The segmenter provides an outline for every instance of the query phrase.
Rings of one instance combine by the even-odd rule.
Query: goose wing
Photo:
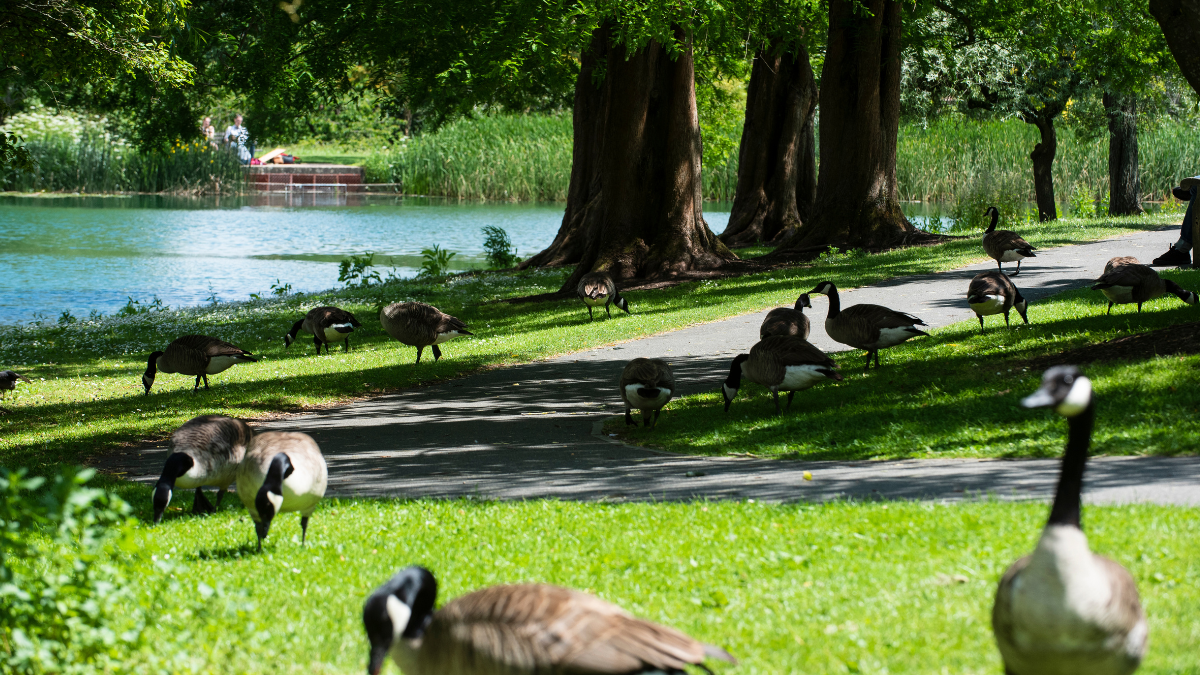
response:
[[[785,336],[789,335],[807,338],[809,331],[809,320],[801,311],[787,307],[779,307],[770,311],[765,318],[760,328],[760,338],[765,338],[769,336]]]
[[[870,304],[858,304],[843,310],[842,314],[855,321],[861,322],[877,329],[898,328],[909,327],[917,325],[926,325],[924,321],[914,315],[890,309],[882,306]]]
[[[1100,290],[1114,286],[1135,287],[1148,281],[1158,280],[1159,276],[1155,270],[1147,266],[1139,264],[1124,264],[1115,267],[1098,278],[1091,290]]]
[[[1120,266],[1134,264],[1132,265],[1140,264],[1138,258],[1131,256],[1118,256],[1110,259],[1106,264],[1104,271],[1105,274]]]
[[[1014,250],[1028,257],[1035,257],[1032,251],[1036,249],[1015,232],[1006,230],[997,230],[984,236],[985,247],[994,258],[993,251],[1000,253],[1007,251]]]
[[[1113,625],[1104,627],[1111,631],[1117,631],[1126,636],[1135,631],[1141,631],[1140,639],[1135,639],[1131,645],[1128,640],[1121,640],[1132,652],[1130,656],[1140,659],[1145,650],[1146,642],[1146,619],[1134,579],[1128,570],[1118,563],[1104,556],[1094,555],[1096,561],[1108,576],[1113,593],[1109,603],[1107,616],[1111,619]]]
[[[1012,603],[1013,584],[1016,578],[1029,564],[1032,557],[1028,555],[1019,559],[1008,568],[1000,580],[994,602],[992,616],[993,631],[1002,656],[1012,649],[1015,639],[1015,626],[1012,608]]]
[[[577,294],[582,298],[595,299],[599,297],[610,296],[615,294],[615,284],[608,275],[603,273],[594,272],[586,275],[581,279],[577,286]]]
[[[763,352],[770,354],[773,360],[781,367],[804,365],[818,365],[833,368],[837,365],[832,359],[818,348],[802,338],[795,336],[768,336],[752,347],[750,351],[751,358]]]
[[[355,327],[360,327],[362,324],[356,319],[352,313],[337,307],[329,306],[315,308],[308,313],[307,318],[313,325],[323,329],[335,324],[340,324],[349,323]]]
[[[638,357],[630,361],[623,370],[620,380],[620,385],[623,390],[626,385],[638,383],[653,386],[660,386],[672,389],[674,384],[673,374],[668,364],[663,359],[650,359]]]
[[[667,671],[682,670],[686,665],[700,663],[709,654],[733,660],[722,650],[708,647],[673,629],[633,617],[616,606],[585,593],[549,585],[533,584],[485,588],[454,600],[437,612],[424,636],[421,649],[421,660],[428,660],[426,672],[490,673],[553,672],[603,674],[629,673],[652,669]]]
[[[1015,295],[1015,287],[1005,274],[995,271],[989,271],[976,275],[971,281],[967,295],[968,299],[979,298],[990,295],[998,295],[1008,297]]]
[[[242,349],[232,344],[213,337],[201,335],[186,335],[177,339],[168,346],[168,350],[175,346],[197,352],[209,358],[217,356],[237,356],[249,361],[256,361],[251,352]]]

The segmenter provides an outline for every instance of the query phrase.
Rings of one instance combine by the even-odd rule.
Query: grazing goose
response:
[[[301,329],[314,335],[313,341],[316,347],[316,354],[320,355],[322,344],[328,354],[330,343],[343,342],[345,351],[349,352],[349,338],[354,329],[362,325],[351,313],[336,307],[324,306],[311,309],[303,319],[296,322],[284,337],[285,347],[290,347]]]
[[[1051,408],[1068,419],[1068,439],[1053,505],[1035,550],[1009,567],[998,585],[992,617],[994,634],[1008,675],[1127,675],[1136,670],[1145,652],[1148,628],[1134,580],[1127,570],[1112,560],[1092,553],[1081,527],[1081,489],[1095,415],[1091,384],[1075,366],[1058,366],[1045,371],[1041,388],[1021,402],[1027,408]]]
[[[779,307],[771,310],[765,318],[760,328],[760,339],[775,335],[785,335],[796,336],[807,339],[810,332],[810,321],[803,313],[803,308],[812,307],[809,295],[806,293],[799,296],[793,308]]]
[[[1,402],[7,391],[15,390],[16,382],[20,380],[31,384],[31,380],[27,377],[10,370],[0,371],[0,400]],[[6,409],[0,408],[0,411],[8,412]]]
[[[968,289],[967,302],[976,314],[983,333],[984,325],[983,316],[1003,313],[1007,327],[1009,324],[1009,311],[1015,307],[1025,324],[1029,323],[1027,316],[1027,301],[1004,272],[988,271],[976,275],[972,280]]]
[[[392,303],[380,311],[380,321],[387,333],[405,345],[414,346],[418,349],[416,363],[418,365],[425,346],[432,346],[435,363],[441,356],[441,351],[438,345],[453,339],[474,334],[466,330],[464,322],[427,304],[419,302]]]
[[[734,358],[729,374],[722,387],[726,413],[737,394],[743,377],[772,391],[777,416],[782,414],[778,393],[786,390],[789,410],[795,392],[809,388],[827,379],[840,381],[844,378],[836,370],[836,363],[816,347],[804,339],[796,336],[771,336],[761,340],[753,346],[748,354],[741,354]]]
[[[202,378],[207,391],[209,384],[206,375],[220,373],[237,363],[258,361],[250,352],[218,339],[201,335],[185,335],[170,343],[164,351],[156,351],[149,355],[147,368],[141,379],[147,396],[153,384],[158,370],[167,373],[177,373],[197,377],[193,393],[197,391]]]
[[[872,355],[879,368],[879,350],[900,344],[913,337],[928,334],[914,326],[927,324],[915,316],[874,304],[859,304],[841,310],[837,288],[831,281],[822,281],[809,294],[826,294],[829,299],[829,307],[825,326],[828,336],[836,341],[867,352],[867,367],[869,371]]]
[[[687,664],[701,665],[706,657],[736,662],[725,650],[698,642],[679,631],[632,616],[613,604],[579,591],[545,584],[500,585],[478,590],[455,599],[434,612],[438,586],[431,572],[416,565],[401,570],[365,599],[362,621],[370,644],[368,674],[379,675],[389,655],[405,675],[532,675],[536,674],[631,675],[642,673],[684,675]]]
[[[308,520],[325,493],[328,475],[326,462],[316,442],[309,435],[299,432],[283,432],[271,431],[254,436],[237,471],[237,494],[254,520],[258,543],[258,551],[262,550],[262,542],[268,535],[273,518],[279,513],[297,511],[301,513],[302,546],[305,540]]]
[[[622,399],[625,404],[625,417],[627,425],[637,426],[630,412],[634,407],[642,411],[644,426],[655,428],[661,410],[674,394],[675,386],[673,374],[668,364],[662,359],[635,358],[628,363],[622,373],[619,383]]]
[[[1017,269],[1012,276],[1019,275],[1022,259],[1030,257],[1036,257],[1035,248],[1014,232],[1007,230],[995,230],[999,217],[999,210],[994,206],[990,206],[984,214],[990,216],[990,224],[983,237],[983,247],[988,256],[996,260],[999,270],[1003,273],[1002,262],[1017,262]]]
[[[228,488],[235,480],[238,467],[244,456],[247,445],[253,436],[251,428],[241,420],[218,415],[203,415],[188,421],[171,435],[169,445],[172,452],[166,462],[153,496],[154,523],[160,522],[176,487],[187,489],[195,488],[193,513],[210,513],[216,510],[203,494],[202,487],[207,486],[217,487],[216,508],[220,504]]]
[[[1197,305],[1197,296],[1195,292],[1185,290],[1172,280],[1162,279],[1154,269],[1148,266],[1139,264],[1120,264],[1113,266],[1100,277],[1091,289],[1101,291],[1109,301],[1106,314],[1111,313],[1111,309],[1114,304],[1124,304],[1137,303],[1139,314],[1144,302],[1154,299],[1170,292],[1187,304]]]
[[[604,272],[592,272],[583,276],[577,286],[577,294],[588,308],[589,312],[589,320],[593,320],[593,307],[603,305],[606,311],[607,316],[611,317],[610,305],[614,305],[628,313],[630,313],[626,299],[620,295],[612,278]]]
[[[1131,256],[1118,256],[1110,259],[1106,264],[1104,270],[1106,274],[1119,266],[1131,264],[1140,264],[1138,258]]]

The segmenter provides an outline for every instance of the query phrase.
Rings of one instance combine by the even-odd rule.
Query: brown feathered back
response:
[[[1133,302],[1142,303],[1160,296],[1166,292],[1166,286],[1163,280],[1154,269],[1148,266],[1139,264],[1122,264],[1114,267],[1097,279],[1094,290],[1108,291],[1111,287],[1127,287],[1132,289],[1130,294],[1131,299],[1127,300],[1119,297],[1109,292],[1104,293],[1111,301],[1121,304],[1125,302]]]
[[[778,386],[785,379],[786,367],[805,365],[823,366],[832,369],[836,367],[835,362],[818,348],[802,338],[794,336],[770,336],[761,340],[750,349],[749,357],[743,365],[743,371],[746,377],[753,382],[768,387]]]
[[[202,335],[185,335],[170,343],[157,360],[157,367],[164,372],[196,376],[205,373],[208,363],[213,357],[220,356],[243,357],[239,360],[254,361],[250,352],[218,339]]]
[[[417,661],[418,672],[410,675],[431,675],[439,672],[466,675],[541,673],[620,674],[655,669],[671,672],[703,661],[707,654],[733,661],[725,651],[703,645],[679,631],[630,616],[618,607],[586,593],[550,585],[530,584],[486,588],[455,599],[436,612],[422,639]]]
[[[1006,230],[996,230],[985,233],[983,237],[983,246],[986,253],[999,262],[1006,252],[1013,251],[1025,257],[1035,257],[1034,248],[1015,232]]]
[[[592,272],[583,276],[577,285],[577,293],[579,297],[596,300],[607,297],[611,298],[616,295],[616,285],[610,276],[603,272]]]
[[[1010,309],[1018,293],[1015,286],[1006,274],[994,270],[980,273],[973,278],[970,284],[967,295],[968,299],[991,295],[1005,297],[1005,309]]]
[[[1135,265],[1140,264],[1138,258],[1131,256],[1118,256],[1110,259],[1106,264],[1103,272],[1106,274],[1118,266],[1131,264]]]
[[[386,332],[401,343],[420,348],[436,344],[440,334],[455,331],[468,335],[464,322],[427,304],[419,302],[392,303],[380,311],[380,321]]]
[[[800,309],[784,307],[777,307],[768,313],[760,327],[760,339],[772,336],[797,336],[805,339],[809,336],[811,327],[809,319]]]
[[[323,306],[312,309],[306,314],[303,325],[304,330],[324,339],[324,329],[335,324],[349,323],[356,328],[362,325],[352,313],[337,307],[329,306]]]
[[[648,359],[639,357],[630,361],[623,370],[619,383],[622,399],[627,406],[631,405],[626,387],[632,384],[638,384],[649,388],[670,390],[673,398],[675,390],[675,382],[672,370],[667,362],[661,359]]]

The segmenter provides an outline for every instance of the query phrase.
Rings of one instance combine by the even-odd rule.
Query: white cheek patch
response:
[[[1089,379],[1081,376],[1077,378],[1065,398],[1056,408],[1056,412],[1067,417],[1072,417],[1084,411],[1090,403],[1092,395],[1092,388]]]
[[[732,388],[727,384],[723,384],[722,386],[726,401],[727,400],[732,400],[737,397],[738,389]]]
[[[386,610],[392,623],[393,633],[393,640],[397,640],[407,627],[412,612],[411,608],[398,599],[395,595],[388,595],[386,602]]]
[[[284,501],[284,497],[280,494],[268,491],[266,496],[268,500],[274,508],[276,513],[279,513]]]

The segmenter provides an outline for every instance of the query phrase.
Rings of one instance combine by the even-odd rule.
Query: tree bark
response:
[[[1144,213],[1140,198],[1140,182],[1139,178],[1136,99],[1131,96],[1120,98],[1106,91],[1102,97],[1109,121],[1109,154],[1108,161],[1110,202],[1108,207],[1110,215],[1140,215]]]
[[[1057,219],[1057,209],[1054,192],[1053,173],[1053,164],[1057,150],[1056,130],[1054,126],[1054,118],[1062,111],[1056,110],[1052,113],[1044,110],[1035,114],[1026,114],[1022,116],[1024,121],[1038,128],[1040,135],[1040,142],[1036,144],[1030,155],[1032,162],[1036,205],[1039,212],[1039,220],[1044,222]]]
[[[789,46],[776,40],[755,56],[747,93],[747,104],[739,154],[737,187],[728,225],[719,238],[728,246],[742,246],[787,237],[810,215],[816,189],[816,169],[813,136],[813,121],[818,92],[807,51],[803,45]]]
[[[1170,50],[1186,79],[1196,92],[1200,94],[1200,41],[1196,40],[1200,32],[1200,0],[1149,0],[1149,10],[1161,27]]]
[[[521,266],[578,264],[561,291],[573,290],[580,277],[591,271],[605,271],[617,280],[629,278],[670,278],[687,271],[714,268],[736,258],[709,229],[702,216],[701,139],[695,96],[693,59],[690,47],[672,61],[663,46],[655,42],[630,55],[623,45],[611,45],[611,28],[603,25],[596,33],[577,82],[572,173],[564,222],[552,246]],[[600,57],[605,59],[605,80],[597,93],[590,79]],[[682,43],[689,38],[678,26],[675,34]]]
[[[808,249],[817,246],[882,248],[898,243],[915,230],[901,212],[896,185],[896,151],[900,106],[901,3],[895,0],[830,0],[828,39],[820,93],[820,168],[813,214],[780,248],[784,250]],[[865,11],[855,11],[859,4]]]

